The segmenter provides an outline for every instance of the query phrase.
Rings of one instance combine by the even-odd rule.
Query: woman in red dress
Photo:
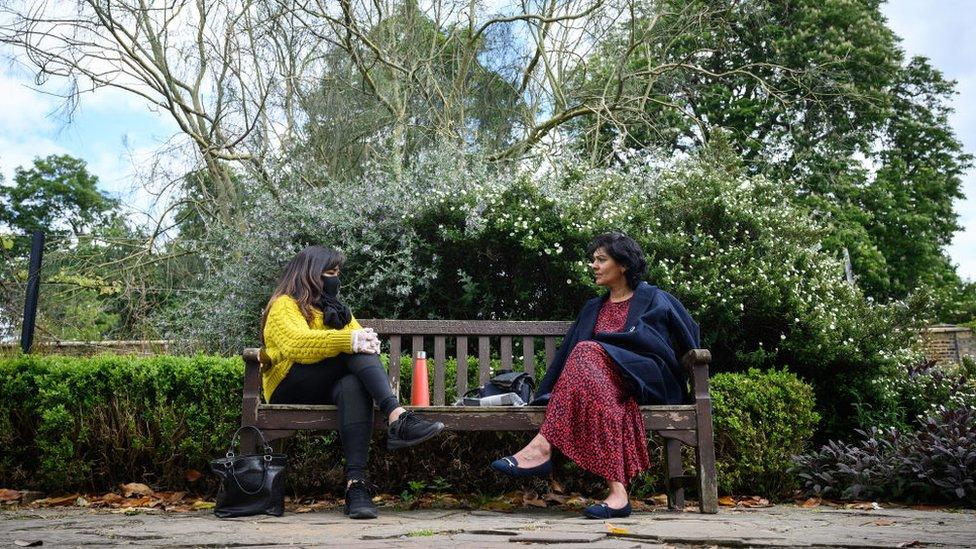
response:
[[[583,513],[590,518],[628,517],[631,511],[626,485],[636,475],[649,467],[645,425],[638,404],[683,402],[687,396],[687,384],[676,358],[688,349],[698,346],[698,328],[678,300],[666,292],[641,281],[647,269],[643,254],[635,241],[618,232],[598,236],[588,248],[596,284],[608,288],[608,294],[588,301],[568,334],[539,387],[540,399],[548,402],[545,419],[538,435],[525,447],[513,455],[494,461],[491,468],[511,476],[545,476],[551,472],[551,454],[554,447],[585,469],[607,479],[609,493],[604,501],[587,507]]]

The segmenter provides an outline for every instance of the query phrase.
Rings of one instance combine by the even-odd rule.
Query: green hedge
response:
[[[726,493],[756,493],[766,495],[788,495],[798,486],[796,476],[790,472],[793,466],[792,457],[807,451],[820,415],[814,411],[814,395],[812,387],[785,370],[762,371],[751,369],[741,374],[720,373],[710,378],[713,401],[716,452],[719,457],[717,466],[720,489]]]
[[[156,356],[147,358],[112,355],[92,357],[23,356],[0,360],[0,443],[5,449],[0,465],[0,481],[5,485],[55,490],[100,489],[122,482],[143,481],[155,485],[183,487],[187,469],[201,469],[225,442],[227,433],[239,422],[243,371],[242,360],[204,356],[190,357]]]
[[[239,423],[243,365],[239,358],[158,356],[149,358],[104,355],[86,358],[56,356],[0,358],[0,443],[5,449],[0,458],[0,486],[39,489],[58,493],[76,490],[104,491],[124,482],[141,481],[158,488],[205,491],[213,489],[212,478],[190,483],[185,474],[190,468],[206,472],[209,459],[223,453],[227,438]],[[745,374],[719,374],[712,377],[720,485],[724,491],[772,496],[785,495],[795,482],[787,471],[790,455],[805,450],[816,420],[811,387],[785,371],[751,371]],[[496,493],[512,489],[518,482],[485,473],[490,459],[513,451],[529,440],[533,433],[448,433],[423,446],[392,454],[385,451],[382,433],[376,436],[370,458],[370,474],[382,490],[397,493],[425,486],[448,487],[460,492]],[[322,435],[308,433],[290,439],[283,444],[293,463],[290,481],[292,493],[315,495],[341,487],[341,451],[335,432]],[[561,478],[569,489],[590,493],[602,489],[600,480],[569,465]],[[634,483],[635,495],[661,491],[659,464]],[[404,357],[401,395],[409,396],[409,358]],[[454,361],[447,362],[445,386],[454,387]],[[469,386],[475,383],[477,368],[473,360],[469,365]],[[659,453],[656,444],[652,446],[652,461]]]

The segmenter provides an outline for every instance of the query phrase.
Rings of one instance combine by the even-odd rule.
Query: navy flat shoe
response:
[[[630,516],[632,512],[632,507],[629,501],[625,507],[618,509],[613,509],[604,502],[602,503],[590,505],[583,509],[583,513],[586,518],[595,519],[624,518]]]
[[[528,477],[537,476],[544,477],[550,474],[552,470],[552,461],[551,459],[535,467],[529,468],[519,468],[517,460],[514,456],[509,456],[498,459],[492,462],[490,466],[494,470],[509,476],[516,477]]]

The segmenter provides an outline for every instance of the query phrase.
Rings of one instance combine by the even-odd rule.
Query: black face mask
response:
[[[324,282],[323,287],[323,294],[333,297],[337,297],[340,285],[340,280],[338,276],[324,276],[323,279]]]
[[[323,321],[326,325],[335,329],[340,329],[346,326],[351,320],[351,311],[338,298],[338,293],[340,285],[340,280],[338,276],[323,276],[323,289],[318,301],[319,308],[323,311]]]

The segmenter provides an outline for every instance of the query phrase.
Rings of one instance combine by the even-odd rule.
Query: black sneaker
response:
[[[347,488],[345,495],[345,507],[344,514],[354,519],[373,519],[378,517],[378,510],[372,501],[373,491],[366,481],[355,478]]]
[[[423,442],[438,434],[444,427],[443,422],[434,422],[423,419],[411,411],[406,411],[395,421],[389,425],[387,449],[397,449],[412,446]]]

